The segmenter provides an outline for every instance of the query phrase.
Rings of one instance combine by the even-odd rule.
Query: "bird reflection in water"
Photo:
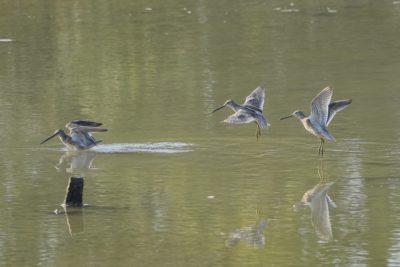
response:
[[[78,175],[82,176],[89,171],[95,169],[93,166],[93,162],[96,156],[96,152],[87,150],[88,151],[82,151],[78,152],[74,151],[68,151],[60,157],[58,164],[55,166],[57,170],[61,170],[65,168],[66,172],[74,175]]]
[[[257,249],[261,249],[265,247],[265,236],[264,232],[266,227],[268,223],[268,219],[263,218],[259,218],[260,213],[257,209],[258,219],[255,225],[246,227],[232,231],[229,235],[228,239],[225,240],[226,247],[232,247],[238,244],[239,241],[245,241],[249,245]]]
[[[332,227],[331,223],[330,218],[329,206],[336,208],[336,205],[331,198],[327,194],[330,188],[335,182],[330,182],[328,183],[319,183],[312,188],[305,192],[302,198],[300,203],[294,205],[294,209],[297,211],[301,208],[306,206],[310,207],[311,213],[311,222],[313,226],[318,237],[323,241],[331,241],[333,238],[332,231]]]

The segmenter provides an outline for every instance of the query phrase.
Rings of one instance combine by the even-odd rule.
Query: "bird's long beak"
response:
[[[293,114],[290,115],[282,118],[279,120],[282,120],[293,117]]]
[[[225,107],[225,105],[222,106],[212,111],[210,114],[214,113],[219,110]]]
[[[50,136],[40,143],[41,144],[42,144],[46,142],[54,137],[60,133],[58,131],[56,132],[52,135]]]

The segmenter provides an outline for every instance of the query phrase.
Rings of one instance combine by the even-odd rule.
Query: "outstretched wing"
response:
[[[73,128],[77,127],[86,126],[94,127],[98,127],[102,125],[102,123],[100,123],[88,120],[74,120],[69,122],[64,126],[70,130]]]
[[[325,88],[312,100],[311,105],[311,113],[309,117],[310,121],[318,123],[321,126],[327,126],[328,117],[329,109],[329,104],[330,104],[333,92],[333,88],[329,86]]]
[[[350,99],[346,100],[342,100],[336,101],[330,103],[329,106],[328,116],[327,125],[329,125],[336,113],[344,109],[352,103],[352,100]]]
[[[260,110],[261,112],[263,109],[265,98],[265,89],[260,86],[258,86],[251,94],[247,96],[243,105],[244,106],[250,106]]]
[[[86,126],[80,126],[71,129],[71,132],[82,133],[100,132],[104,132],[108,130],[105,128],[96,127]]]
[[[270,125],[262,114],[254,116],[246,111],[244,110],[240,110],[235,113],[231,115],[226,119],[223,122],[234,124],[243,124],[247,123],[256,122],[259,126],[261,128],[266,128],[270,126]]]
[[[76,127],[71,129],[70,132],[71,138],[78,144],[84,145],[82,146],[86,148],[99,144],[98,143],[102,141],[101,140],[97,140],[93,137],[91,133],[94,132],[104,132],[108,130],[104,128],[103,128],[87,126],[79,126],[81,127]]]
[[[240,110],[235,113],[231,115],[226,119],[223,122],[234,124],[243,124],[253,122],[257,120],[247,112],[243,110]]]

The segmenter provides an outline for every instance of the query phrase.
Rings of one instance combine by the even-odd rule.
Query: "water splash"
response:
[[[193,144],[177,142],[160,142],[156,143],[148,143],[136,144],[128,143],[106,144],[102,144],[92,148],[91,150],[96,152],[103,153],[168,153],[166,154],[189,152],[193,151]]]

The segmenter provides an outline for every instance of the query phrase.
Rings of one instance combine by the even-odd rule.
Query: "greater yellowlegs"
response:
[[[257,140],[261,134],[260,128],[266,128],[270,126],[263,114],[263,109],[265,97],[265,89],[260,86],[259,85],[252,93],[246,97],[245,101],[242,105],[238,104],[232,100],[228,100],[220,107],[212,111],[212,113],[216,112],[224,107],[228,107],[232,109],[235,113],[226,118],[223,122],[234,124],[242,124],[246,123],[255,122],[257,125],[256,138],[257,136]]]
[[[311,102],[311,112],[308,117],[301,111],[295,111],[290,115],[280,119],[282,120],[293,116],[299,119],[307,131],[316,136],[321,140],[318,152],[319,155],[323,156],[323,148],[325,140],[331,141],[335,141],[335,138],[328,132],[327,127],[329,125],[336,113],[342,110],[352,103],[351,99],[335,101],[331,102],[333,91],[332,87],[328,86],[321,91]]]
[[[102,132],[107,131],[107,129],[98,127],[103,124],[86,120],[76,120],[69,122],[64,126],[70,130],[69,136],[61,129],[56,130],[53,134],[40,143],[41,145],[54,137],[58,135],[61,141],[68,149],[73,150],[83,150],[88,149],[103,141],[101,140],[95,140],[91,133],[94,132]]]

